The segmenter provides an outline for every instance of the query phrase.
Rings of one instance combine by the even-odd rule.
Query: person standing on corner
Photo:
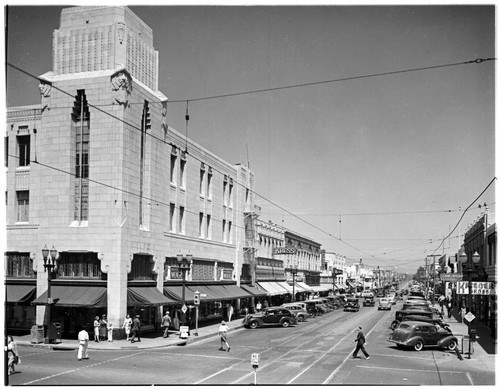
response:
[[[357,338],[353,341],[358,343],[357,344],[352,356],[353,358],[357,358],[357,353],[361,350],[365,356],[368,361],[370,358],[369,354],[365,351],[364,345],[366,344],[366,340],[364,335],[362,331],[362,327],[360,326],[359,326],[357,331]]]
[[[94,340],[95,342],[99,342],[99,331],[100,325],[99,316],[96,316],[93,324],[94,330]]]
[[[99,339],[104,341],[107,337],[107,323],[108,325],[107,319],[105,314],[103,314],[101,319],[100,322],[99,335]]]
[[[82,359],[89,359],[88,350],[89,335],[85,329],[84,325],[78,335],[79,346],[78,351],[77,357],[80,362]]]
[[[228,342],[227,339],[227,332],[229,331],[229,327],[226,324],[224,320],[221,323],[220,327],[219,325],[219,334],[221,341],[221,346],[219,349],[219,350],[224,351],[223,345],[225,344],[227,347],[227,352],[231,351],[230,350],[230,347]]]
[[[137,342],[141,342],[141,338],[140,340],[141,334],[141,330],[140,315],[136,315],[136,316],[133,321],[132,326],[132,336],[131,343]],[[135,340],[137,336],[138,340]]]
[[[130,337],[132,324],[132,319],[131,319],[129,314],[127,314],[122,327],[125,330],[126,338],[127,341],[130,341]]]
[[[172,324],[172,320],[169,315],[169,311],[166,311],[166,312],[162,319],[161,326],[164,330],[163,338],[168,338],[169,336],[168,332],[170,327]]]

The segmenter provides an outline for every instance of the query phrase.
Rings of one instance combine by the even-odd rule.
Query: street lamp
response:
[[[177,257],[179,268],[182,273],[182,298],[181,302],[182,306],[181,310],[182,312],[182,325],[186,325],[186,313],[187,307],[185,307],[185,280],[186,272],[189,270],[191,261],[192,261],[193,257],[190,251],[185,255],[179,250]]]
[[[468,276],[468,311],[471,312],[472,306],[472,275],[476,272],[475,265],[479,263],[480,259],[480,255],[479,255],[476,250],[469,261],[467,254],[465,253],[460,254],[459,259],[461,264],[467,263],[466,269],[461,270],[463,274]],[[471,356],[471,340],[472,324],[472,320],[468,322],[469,347],[469,360]],[[473,262],[474,264],[474,269],[473,266]]]
[[[293,281],[292,288],[293,288],[292,293],[292,302],[296,301],[295,300],[295,278],[298,269],[296,264],[292,266],[290,270],[292,274]]]
[[[51,306],[53,303],[51,295],[51,285],[52,275],[57,265],[58,253],[54,246],[49,250],[46,245],[42,248],[43,263],[44,271],[48,272],[47,273],[47,299],[46,326],[46,343],[50,343],[50,340],[48,336],[49,328],[51,320]]]

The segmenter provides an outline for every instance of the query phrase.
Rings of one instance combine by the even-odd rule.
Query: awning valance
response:
[[[288,294],[289,292],[282,287],[276,282],[267,281],[260,281],[256,283],[256,284],[258,288],[264,291],[266,291],[269,296]]]
[[[249,285],[242,285],[241,288],[247,291],[253,296],[257,297],[258,296],[263,296],[267,295],[267,293],[253,286]]]
[[[98,308],[107,306],[107,292],[106,287],[102,286],[60,285],[53,285],[51,288],[51,298],[56,306],[71,307],[94,307]],[[47,291],[32,302],[35,305],[47,305]]]
[[[194,301],[194,294],[197,290],[201,295],[201,301],[218,301],[253,297],[252,293],[233,284],[225,285],[194,285],[185,285],[185,301],[190,302]],[[169,297],[180,302],[182,299],[182,286],[176,285],[174,286],[164,286],[164,294]]]
[[[332,290],[332,286],[322,285],[315,285],[313,286],[308,286],[315,292],[324,292]]]
[[[127,287],[127,306],[141,306],[162,305],[171,304],[175,302],[174,300],[168,297],[163,294],[154,286],[148,287]]]
[[[6,285],[6,302],[11,303],[20,303],[27,302],[31,300],[35,297],[36,293],[36,286],[32,285],[17,285]]]

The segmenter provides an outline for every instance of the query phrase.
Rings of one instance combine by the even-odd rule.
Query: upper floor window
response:
[[[207,179],[207,196],[210,200],[212,197],[212,179],[213,175],[212,168],[210,167],[208,168]]]
[[[7,277],[24,278],[35,278],[35,274],[33,270],[33,261],[30,257],[30,253],[6,253],[6,265]]]
[[[199,237],[202,238],[204,237],[204,232],[203,225],[204,215],[201,211],[199,214]]]
[[[17,136],[18,152],[19,162],[19,166],[29,166],[30,164],[30,135],[19,135],[21,136]]]
[[[179,209],[179,213],[178,222],[179,220],[178,227],[179,225],[178,231],[179,233],[184,234],[185,232],[185,208],[182,206],[180,206]]]
[[[211,215],[206,214],[206,237],[207,239],[211,239]]]
[[[29,220],[29,191],[18,191],[16,192],[17,198],[17,222],[28,222]]]
[[[170,202],[169,215],[169,231],[171,232],[175,232],[175,204],[171,203]]]
[[[205,178],[205,166],[202,162],[200,169],[200,196],[205,196],[205,182],[204,184]]]
[[[180,168],[180,186],[183,188],[187,187],[186,186],[186,153],[181,151]]]
[[[97,256],[97,253],[93,252],[71,253],[61,251],[57,267],[57,274],[59,278],[79,278],[100,279],[101,277],[100,261]]]
[[[228,202],[227,193],[228,181],[228,177],[226,176],[224,176],[223,187],[223,205],[226,206],[227,206]]]
[[[229,199],[229,207],[233,207],[233,183],[232,178],[229,183],[229,195],[228,193]]]
[[[154,279],[153,268],[154,265],[152,256],[145,254],[133,254],[132,268],[129,277],[135,280],[139,280]]]
[[[177,153],[175,147],[173,147],[172,150],[170,158],[170,183],[172,184],[176,184],[176,171],[177,157]]]

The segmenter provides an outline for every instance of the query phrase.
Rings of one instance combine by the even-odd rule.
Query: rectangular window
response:
[[[227,184],[228,186],[227,180],[227,176],[224,177],[223,188],[223,205],[226,206],[227,206]]]
[[[186,233],[185,232],[185,219],[184,221],[185,208],[182,206],[180,206],[179,209],[179,227],[178,232],[182,234]]]
[[[228,223],[228,243],[232,243],[232,223],[230,220]]]
[[[209,168],[207,176],[207,196],[210,200],[212,197],[212,178],[213,174],[212,172],[212,168]]]
[[[4,156],[5,160],[4,161],[5,167],[8,167],[8,163],[9,143],[9,137],[4,137]]]
[[[200,169],[200,196],[205,196],[205,187],[204,182],[205,172],[205,168],[203,164],[202,163],[202,167]]]
[[[233,184],[234,183],[230,182],[229,187],[229,207],[233,207]]]
[[[203,228],[203,223],[204,215],[201,211],[199,214],[199,237],[202,238],[203,238],[204,231]]]
[[[211,215],[208,215],[207,213],[206,220],[206,237],[207,239],[211,239]]]
[[[186,166],[186,159],[181,157],[180,166],[180,186],[183,188],[187,187],[186,186],[186,180],[185,176]]]
[[[87,102],[84,90],[78,90],[78,94],[75,99],[71,118],[72,118],[71,124],[73,133],[75,134],[74,142],[75,148],[75,176],[74,199],[74,220],[80,221],[88,221],[89,201],[89,170],[90,128],[90,116]]]
[[[19,166],[29,166],[30,164],[30,135],[24,135],[20,136],[17,136],[18,149],[19,153]]]
[[[170,183],[172,184],[176,184],[176,169],[177,155],[173,153],[175,152],[173,148],[170,160]]]
[[[28,222],[29,220],[29,191],[17,191],[17,222]]]
[[[225,242],[227,241],[226,236],[226,221],[224,218],[222,221],[222,241]]]
[[[170,220],[169,225],[169,231],[171,232],[175,232],[175,204],[171,203],[170,202],[169,220]]]

